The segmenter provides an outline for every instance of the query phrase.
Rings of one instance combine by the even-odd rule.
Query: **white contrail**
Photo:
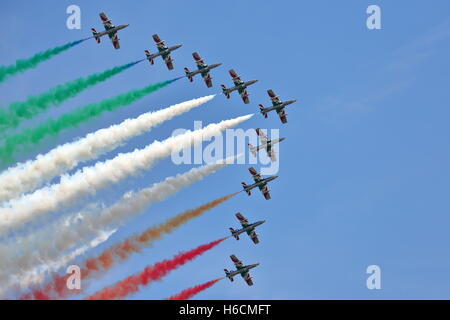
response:
[[[88,243],[77,248],[66,254],[59,257],[55,260],[51,261],[40,259],[37,263],[41,264],[29,271],[15,269],[16,274],[10,273],[9,275],[9,279],[6,284],[3,280],[0,290],[0,298],[5,298],[7,292],[13,290],[19,290],[19,292],[32,286],[41,284],[45,281],[46,275],[56,272],[65,266],[77,257],[82,255],[91,249],[108,240],[112,234],[116,232],[117,229],[97,232],[98,236]]]
[[[33,190],[39,187],[44,183],[58,176],[75,167],[81,162],[94,159],[103,154],[116,148],[122,144],[127,140],[133,137],[144,133],[153,127],[171,119],[176,116],[180,115],[213,99],[215,95],[210,95],[203,97],[180,103],[158,111],[145,113],[136,118],[126,120],[119,124],[108,127],[89,134],[80,140],[59,146],[44,155],[38,155],[36,159],[21,163],[11,168],[0,174],[0,202],[12,199],[22,194]]]
[[[103,162],[98,162],[93,166],[84,168],[71,175],[63,175],[59,184],[54,184],[18,198],[7,201],[0,209],[0,234],[5,235],[26,223],[46,213],[59,209],[63,206],[69,206],[81,197],[91,194],[95,194],[97,190],[119,181],[144,169],[148,169],[158,160],[168,156],[172,153],[182,151],[185,147],[194,146],[214,136],[220,135],[222,131],[233,127],[249,119],[253,115],[248,115],[211,124],[201,129],[170,137],[162,141],[156,141],[142,149],[138,149],[132,152],[121,154],[110,160]]]
[[[134,193],[130,192],[125,194],[121,199],[111,206],[103,209],[98,205],[89,207],[83,211],[61,219],[20,238],[13,238],[6,243],[0,245],[0,256],[4,257],[0,262],[0,281],[10,278],[17,279],[16,274],[22,274],[35,268],[36,264],[42,264],[43,261],[60,260],[61,253],[73,248],[79,244],[86,242],[98,235],[98,230],[113,229],[125,224],[128,218],[141,213],[153,203],[161,201],[209,175],[229,164],[234,162],[235,157],[230,157],[226,159],[199,167],[166,179],[149,187]],[[36,272],[33,273],[37,277]]]

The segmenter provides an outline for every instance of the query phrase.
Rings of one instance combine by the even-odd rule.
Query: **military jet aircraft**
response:
[[[260,189],[266,200],[268,200],[271,198],[270,195],[268,187],[267,188],[267,183],[277,178],[279,176],[272,176],[262,179],[259,173],[252,167],[250,167],[249,170],[255,182],[254,184],[248,185],[244,182],[240,182],[246,192],[250,197],[251,193],[251,189],[258,187]]]
[[[221,65],[223,63],[218,63],[210,65],[205,64],[203,59],[201,58],[197,52],[193,52],[193,57],[196,62],[198,70],[193,71],[191,72],[188,68],[184,68],[185,73],[190,82],[193,82],[193,77],[198,74],[201,74],[208,88],[212,87],[212,79],[209,73],[211,69],[215,68]]]
[[[260,111],[266,119],[268,117],[267,113],[271,111],[276,110],[277,113],[282,123],[287,123],[287,119],[286,117],[287,115],[284,110],[285,107],[297,101],[296,99],[290,100],[283,102],[279,99],[279,97],[271,90],[273,89],[269,89],[267,92],[272,102],[273,107],[264,108],[263,104],[259,104]]]
[[[242,229],[236,230],[230,227],[231,228],[229,228],[233,237],[237,240],[239,240],[239,235],[245,232],[246,232],[255,244],[259,243],[259,240],[256,233],[254,229],[265,222],[265,220],[258,221],[250,224],[246,218],[240,213],[239,212],[235,214],[238,220],[239,220],[242,226]]]
[[[180,44],[169,47],[166,46],[163,40],[161,40],[157,34],[155,34],[152,36],[156,44],[158,51],[158,53],[151,54],[148,50],[145,50],[146,57],[149,61],[152,66],[154,63],[154,59],[159,56],[162,56],[162,58],[165,62],[169,70],[173,70],[173,60],[170,55],[171,52],[181,47],[182,45]]]
[[[273,140],[269,140],[265,134],[264,134],[260,128],[257,128],[256,131],[260,139],[261,143],[262,144],[256,147],[249,143],[248,145],[250,150],[254,157],[256,157],[258,151],[262,149],[266,149],[267,155],[272,161],[277,161],[275,152],[272,148],[273,145],[280,142],[284,140],[286,138],[281,138]]]
[[[103,12],[99,14],[104,26],[105,30],[105,31],[101,32],[97,32],[95,28],[91,28],[92,33],[97,43],[100,43],[100,38],[105,35],[108,35],[111,40],[113,45],[115,49],[119,49],[120,48],[119,39],[117,35],[117,31],[118,31],[125,28],[129,26],[129,24],[120,25],[116,27],[111,22]]]
[[[247,104],[250,102],[248,97],[249,95],[246,89],[249,86],[257,82],[259,80],[252,80],[245,82],[241,80],[239,75],[232,69],[228,71],[231,76],[234,84],[234,87],[230,88],[226,88],[226,86],[222,84],[221,86],[223,93],[227,98],[228,99],[230,99],[230,93],[236,90],[238,91],[244,103]]]
[[[260,264],[258,263],[244,266],[240,260],[233,254],[230,257],[237,269],[237,270],[233,271],[229,271],[226,269],[224,269],[226,276],[226,277],[230,279],[230,281],[234,281],[233,277],[239,274],[240,274],[249,286],[253,285],[252,279],[249,273],[249,270],[258,266]]]

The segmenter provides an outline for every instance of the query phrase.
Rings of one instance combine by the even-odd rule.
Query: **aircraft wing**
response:
[[[249,172],[250,172],[255,182],[259,182],[261,179],[262,181],[262,179],[259,173],[252,167],[250,169],[249,167]]]
[[[241,97],[244,103],[244,104],[248,104],[250,101],[249,102],[249,97],[248,93],[246,89],[245,89],[241,91],[240,94]]]
[[[272,148],[268,150],[267,153],[268,157],[272,160],[270,161],[276,162],[277,160],[276,154],[274,150],[272,149],[274,148]]]
[[[239,220],[241,224],[244,228],[248,226],[249,224],[248,220],[240,213],[238,213],[240,212],[236,213],[236,216],[238,220]]]
[[[282,123],[287,123],[287,119],[286,114],[284,108],[282,109],[278,109],[276,110]]]
[[[119,39],[116,31],[110,38],[115,49],[119,49],[120,47]]]
[[[159,38],[158,34],[155,34],[152,36],[154,41],[155,41],[157,48],[159,51],[163,51],[167,49],[167,47],[164,42],[165,41],[163,41]]]
[[[262,185],[264,186],[259,186],[260,189],[262,193],[266,200],[270,200],[271,198],[267,185]]]
[[[229,72],[229,73],[232,78],[234,85],[237,86],[243,83],[243,82],[240,78],[238,74],[236,73],[234,69],[230,69]]]
[[[241,261],[234,255],[234,254],[230,256],[231,259],[237,268],[239,268],[243,267],[243,265]]]
[[[174,66],[173,65],[173,61],[170,55],[171,54],[168,54],[164,56],[164,60],[168,69],[171,70],[173,70]]]
[[[248,285],[251,286],[253,285],[252,279],[249,272],[244,273],[246,274],[241,273],[241,275]]]
[[[108,19],[108,17],[104,14],[106,13],[101,12],[99,15],[102,21],[105,28],[106,29],[114,28],[114,25],[112,24],[110,19]]]
[[[202,73],[202,76],[207,87],[209,88],[213,86],[212,82],[212,78],[209,73],[209,70],[208,72]]]
[[[267,92],[274,105],[281,103],[281,102],[278,96],[274,93],[272,89],[269,89]]]
[[[202,69],[206,67],[207,66],[197,52],[195,52],[192,54],[195,61],[197,65],[198,69]]]
[[[267,137],[264,133],[259,127],[258,129],[257,127],[256,132],[258,135],[261,142],[261,144],[266,144],[268,142],[268,138]]]
[[[259,243],[259,240],[255,231],[254,230],[248,233],[251,239],[255,244]]]

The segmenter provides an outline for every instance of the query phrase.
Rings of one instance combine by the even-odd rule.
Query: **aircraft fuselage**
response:
[[[166,49],[162,50],[159,51],[159,52],[152,54],[151,55],[146,58],[148,59],[153,59],[159,56],[168,54],[177,49],[181,47],[182,46],[180,43],[179,45],[175,45]]]
[[[108,29],[104,29],[106,30],[101,32],[96,33],[95,37],[101,37],[105,35],[107,35],[111,37],[112,35],[113,34],[120,30],[125,28],[129,26],[129,24],[123,24],[125,25],[120,25],[113,28]]]
[[[273,145],[282,141],[286,139],[284,138],[278,138],[280,139],[268,140],[267,143],[262,144],[257,147],[257,151],[264,149],[269,151]]]
[[[188,72],[190,73],[186,76],[190,77],[194,76],[198,74],[208,73],[211,70],[221,65],[223,63],[215,63],[217,64],[212,64],[200,69],[194,71]]]
[[[253,84],[257,82],[259,80],[249,80],[251,81],[244,82],[236,86],[229,88],[223,90],[225,94],[228,94],[236,90],[239,90],[244,89]]]
[[[284,102],[277,104],[271,107],[265,108],[262,111],[261,109],[261,113],[266,113],[271,111],[276,110],[282,109],[291,104],[296,102],[298,100],[294,99],[292,100],[284,101]]]
[[[235,235],[239,235],[245,232],[250,231],[251,231],[256,227],[264,223],[266,221],[264,220],[260,221],[258,221],[247,226],[247,227],[237,230],[233,232],[233,236]]]
[[[230,271],[227,275],[228,278],[232,278],[237,275],[244,273],[246,273],[251,269],[256,267],[260,264],[259,263],[255,263],[255,264],[244,266],[233,271]]]
[[[277,178],[279,176],[270,176],[270,177],[262,179],[261,181],[253,183],[253,184],[246,187],[245,186],[245,190],[250,190],[257,187],[263,187],[269,182]]]

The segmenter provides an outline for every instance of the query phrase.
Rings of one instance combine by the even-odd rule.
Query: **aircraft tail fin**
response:
[[[229,229],[233,237],[237,240],[239,240],[239,235],[235,233],[235,231],[231,226]]]
[[[91,31],[94,37],[94,39],[98,42],[96,43],[100,43],[101,40],[99,39],[101,38],[96,35],[98,34],[95,28],[91,28]]]
[[[259,104],[260,112],[263,114],[264,118],[268,118],[268,116],[267,112],[264,111],[265,109],[263,105],[261,104]]]
[[[248,143],[248,147],[249,147],[251,154],[252,152],[253,157],[256,157],[257,155],[257,151],[256,153],[257,149],[256,151],[257,148],[252,145],[253,144]]]
[[[186,66],[184,69],[185,73],[188,78],[189,81],[192,82],[193,82],[193,78],[194,77],[190,76],[190,71]]]
[[[222,91],[223,93],[227,98],[228,99],[230,99],[230,95],[227,91],[227,89],[225,85],[221,84]]]
[[[150,52],[147,50],[143,51],[145,52],[146,56],[149,61],[150,64],[153,65],[154,65],[154,59],[149,57],[151,57],[151,56]]]
[[[245,182],[241,182],[241,184],[246,192],[250,197],[251,193],[250,189],[247,189],[247,186]]]
[[[224,271],[226,275],[226,277],[228,277],[232,283],[234,280],[232,276],[230,276],[230,272],[226,269],[224,269]]]

